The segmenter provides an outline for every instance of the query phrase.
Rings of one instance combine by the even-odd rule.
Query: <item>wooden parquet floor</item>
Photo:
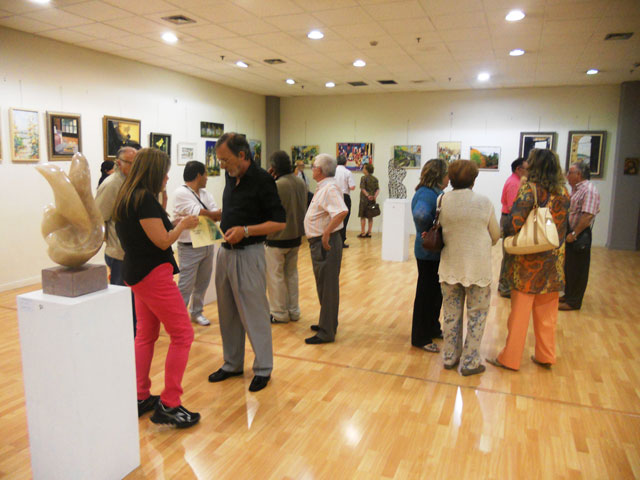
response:
[[[318,304],[307,244],[301,248],[299,265],[302,318],[298,323],[272,326],[276,365],[268,388],[255,394],[248,392],[253,355],[248,341],[244,376],[211,385],[206,377],[222,364],[222,348],[215,303],[204,309],[213,324],[209,327],[195,326],[196,335],[184,380],[184,405],[203,414],[200,425],[182,432],[151,424],[147,415],[140,420],[141,464],[127,479],[449,479],[617,479],[640,478],[640,253],[593,248],[589,287],[581,312],[559,312],[557,335],[558,364],[550,371],[537,367],[528,360],[533,350],[533,333],[531,328],[520,372],[508,372],[488,365],[485,374],[468,377],[443,369],[441,357],[411,347],[409,339],[417,273],[413,255],[405,264],[380,261],[381,236],[363,241],[350,232],[350,249],[344,251],[341,280],[340,325],[336,343],[309,347],[303,341],[318,316]],[[0,478],[31,479],[30,461],[21,370],[15,295],[38,287],[0,293],[0,438]],[[504,344],[510,302],[493,294],[481,352],[483,357],[494,356]],[[161,334],[152,368],[153,393],[160,392],[168,337]],[[500,249],[497,245],[492,252],[495,279],[499,272]]]

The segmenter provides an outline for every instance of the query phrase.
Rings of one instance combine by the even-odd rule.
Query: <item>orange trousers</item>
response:
[[[543,294],[529,294],[513,290],[511,290],[511,310],[508,320],[508,334],[506,344],[504,348],[497,358],[500,363],[515,370],[520,368],[522,355],[525,345],[529,321],[532,313],[535,337],[535,358],[540,362],[554,364],[556,360],[555,355],[555,334],[558,311],[559,292],[555,292]]]

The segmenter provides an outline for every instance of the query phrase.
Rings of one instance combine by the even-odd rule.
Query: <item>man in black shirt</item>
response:
[[[248,390],[255,392],[262,389],[268,384],[273,366],[272,338],[269,316],[269,306],[266,295],[266,274],[264,248],[263,244],[267,235],[284,229],[286,225],[286,215],[279,198],[274,178],[252,161],[249,145],[244,135],[226,132],[216,143],[216,154],[222,168],[226,170],[226,184],[224,189],[221,228],[224,233],[224,241],[218,255],[215,276],[219,321],[223,344],[224,365],[209,376],[209,382],[218,382],[243,373],[245,332],[248,336],[255,354],[253,368],[255,375]]]

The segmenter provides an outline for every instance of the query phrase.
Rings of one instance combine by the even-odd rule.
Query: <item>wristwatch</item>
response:
[[[248,226],[243,226],[244,233],[244,237],[247,238],[250,236],[249,233]]]

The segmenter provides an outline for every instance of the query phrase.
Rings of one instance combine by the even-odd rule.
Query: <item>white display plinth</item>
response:
[[[207,305],[213,302],[217,301],[217,296],[215,284],[215,276],[217,259],[217,255],[220,248],[221,248],[219,244],[214,244],[214,256],[212,274],[210,282],[208,287],[205,293],[204,300],[204,305]]]
[[[382,260],[403,262],[408,260],[409,234],[411,218],[411,211],[409,199],[387,199],[384,203],[382,239]]]
[[[140,464],[131,296],[129,288],[109,285],[108,289],[74,298],[43,294],[42,290],[17,296],[21,351],[33,479],[122,479]]]

